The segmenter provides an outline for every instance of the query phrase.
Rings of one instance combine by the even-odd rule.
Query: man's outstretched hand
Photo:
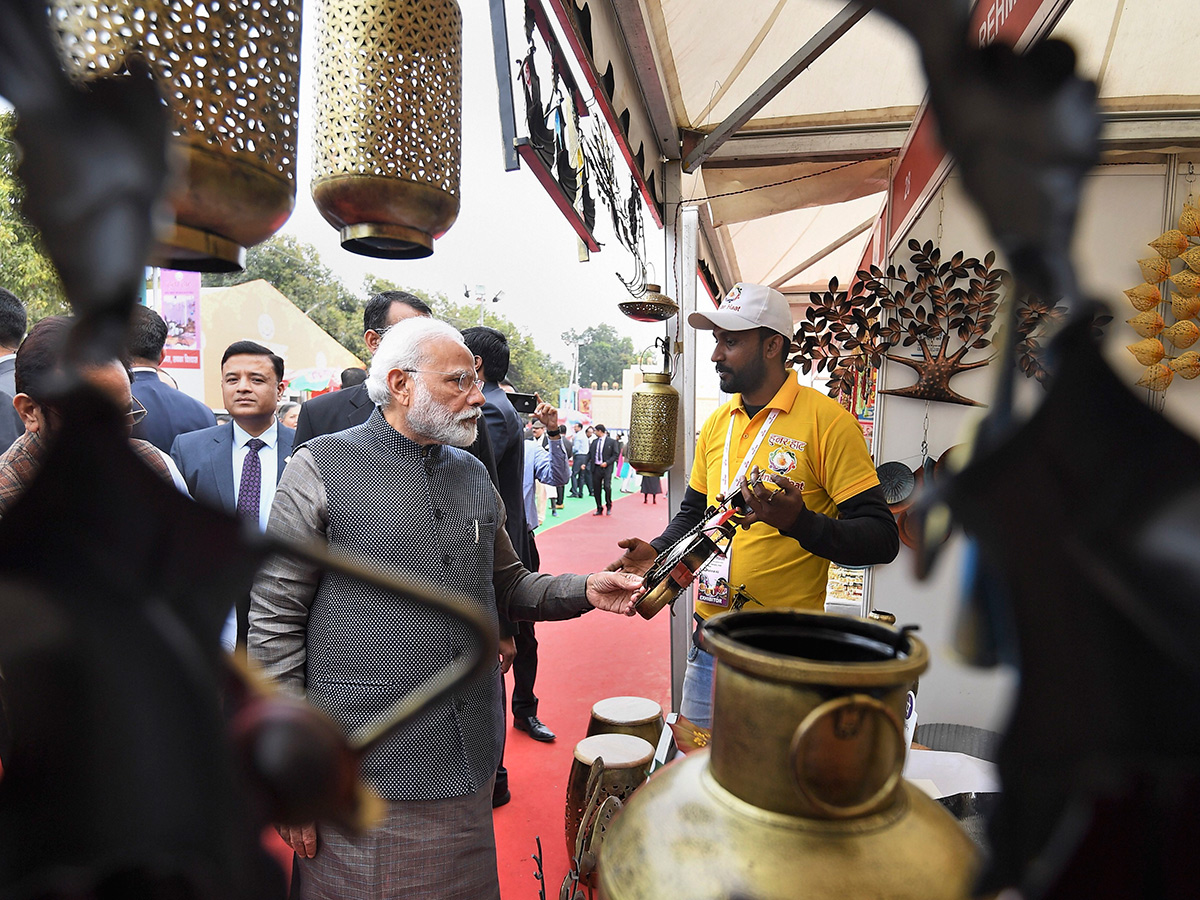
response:
[[[625,615],[634,615],[634,602],[643,585],[643,578],[639,575],[628,573],[600,572],[588,575],[586,593],[587,598],[594,608]]]
[[[649,543],[636,537],[620,540],[617,545],[626,551],[622,556],[607,566],[605,571],[630,573],[643,576],[648,572],[658,555],[658,551]]]

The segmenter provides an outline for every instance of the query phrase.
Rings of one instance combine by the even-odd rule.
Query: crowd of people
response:
[[[377,568],[465,598],[492,620],[501,648],[493,669],[435,704],[364,757],[361,775],[385,801],[384,821],[365,835],[350,835],[324,823],[279,823],[278,831],[295,853],[294,896],[309,898],[499,898],[492,810],[512,797],[503,761],[508,698],[504,675],[512,671],[511,726],[540,742],[556,738],[538,715],[536,621],[574,618],[595,609],[631,616],[655,557],[702,522],[707,507],[740,489],[747,504],[730,552],[701,574],[696,624],[730,606],[728,584],[741,583],[765,606],[821,608],[829,560],[858,566],[889,562],[898,550],[898,534],[855,419],[833,401],[800,383],[786,363],[792,328],[787,300],[771,288],[739,283],[714,312],[691,314],[689,324],[715,334],[713,361],[729,401],[704,422],[681,508],[654,539],[626,538],[608,570],[584,575],[539,573],[537,483],[556,489],[551,508],[589,493],[597,516],[612,516],[612,481],[622,462],[622,442],[603,425],[561,427],[556,408],[542,401],[524,422],[505,392],[510,357],[506,335],[493,328],[454,329],[408,292],[388,291],[372,296],[364,309],[364,339],[372,358],[364,381],[295,405],[284,403],[284,360],[254,341],[235,341],[221,355],[221,386],[226,420],[160,378],[166,326],[151,309],[136,307],[126,358],[101,361],[79,373],[128,412],[132,447],[150,467],[190,496],[285,539],[321,542]],[[244,653],[286,692],[306,699],[353,733],[462,654],[470,637],[459,623],[431,610],[398,603],[377,588],[291,557],[277,557],[260,570],[250,594],[232,609],[223,642]],[[0,290],[0,400],[14,411],[0,420],[14,435],[0,461],[0,516],[20,495],[62,419],[46,387],[61,370],[71,319],[45,318],[29,332],[20,300]],[[710,725],[713,661],[697,639],[689,659],[681,712],[698,725]],[[659,481],[642,479],[643,503],[658,496]],[[0,759],[9,737],[0,731]]]

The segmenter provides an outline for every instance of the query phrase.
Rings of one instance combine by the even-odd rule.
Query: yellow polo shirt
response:
[[[789,370],[787,379],[771,402],[752,419],[748,417],[740,393],[713,413],[700,430],[689,485],[715,503],[721,488],[722,463],[731,415],[735,419],[730,444],[729,478],[733,479],[772,408],[780,411],[749,465],[781,474],[803,485],[802,494],[807,508],[836,519],[836,505],[880,483],[856,418],[834,400],[816,390],[800,385],[795,370]],[[760,521],[746,530],[739,529],[732,543],[729,580],[735,586],[745,584],[746,590],[766,607],[823,609],[829,562],[804,550],[797,541]],[[703,618],[725,611],[722,607],[698,601],[695,611]]]

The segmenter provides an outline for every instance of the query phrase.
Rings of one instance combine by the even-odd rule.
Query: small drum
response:
[[[567,788],[565,818],[566,845],[568,857],[574,859],[577,853],[577,844],[582,828],[587,829],[598,808],[610,797],[624,802],[635,789],[645,782],[653,758],[654,748],[649,742],[641,738],[625,734],[598,734],[583,738],[576,746]]]
[[[651,699],[632,696],[622,696],[600,700],[593,705],[587,732],[589,736],[600,734],[626,734],[642,738],[656,748],[664,726],[662,707]]]

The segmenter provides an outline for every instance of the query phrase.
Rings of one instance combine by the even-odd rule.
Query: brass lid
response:
[[[433,236],[418,229],[394,224],[372,223],[362,223],[344,226],[340,231],[341,244],[344,249],[365,256],[388,259],[421,259],[433,254]]]
[[[620,311],[627,316],[635,321],[648,322],[665,321],[678,313],[678,306],[671,298],[661,293],[659,284],[647,284],[645,293],[640,299],[626,301],[618,304]]]

